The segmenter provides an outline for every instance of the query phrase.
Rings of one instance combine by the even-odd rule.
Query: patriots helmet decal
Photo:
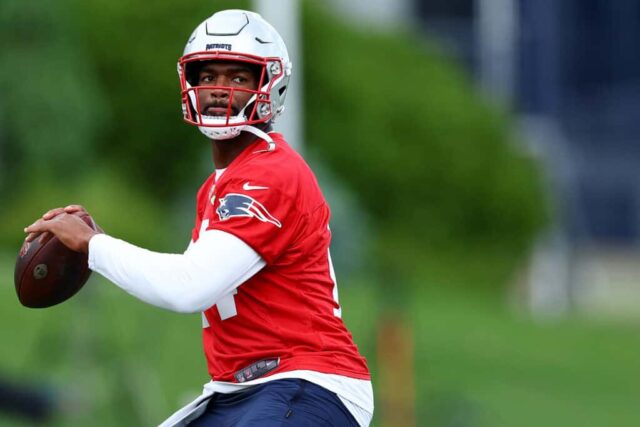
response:
[[[269,222],[280,228],[282,227],[280,221],[271,215],[267,209],[260,203],[251,197],[242,194],[230,193],[220,199],[220,203],[216,211],[221,221],[224,221],[232,217],[253,217],[263,222]]]

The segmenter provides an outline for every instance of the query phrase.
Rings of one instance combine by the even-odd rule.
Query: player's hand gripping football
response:
[[[97,231],[92,229],[81,218],[85,216],[90,216],[84,207],[77,205],[71,205],[66,207],[52,209],[47,212],[39,219],[24,229],[28,234],[25,241],[29,242],[39,238],[41,243],[44,243],[54,235],[66,246],[75,251],[86,253],[88,252],[88,243],[93,235],[103,232],[101,228],[96,226]]]

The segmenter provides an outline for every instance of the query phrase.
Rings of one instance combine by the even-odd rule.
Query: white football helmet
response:
[[[197,126],[204,135],[215,140],[231,139],[239,135],[243,130],[263,136],[266,134],[252,125],[273,121],[284,109],[284,102],[292,67],[285,44],[278,32],[257,13],[243,10],[225,10],[214,14],[199,25],[192,34],[178,63],[178,73],[180,78],[183,116],[186,122]],[[228,87],[197,85],[196,64],[205,61],[231,61],[248,63],[260,68],[258,90],[241,89]],[[198,91],[214,89],[228,91],[230,104],[235,91],[249,92],[253,95],[239,113],[234,115],[230,106],[225,117],[204,115],[199,103]]]

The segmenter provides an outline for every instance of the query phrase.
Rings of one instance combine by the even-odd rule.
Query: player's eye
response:
[[[210,83],[215,81],[215,77],[212,75],[204,75],[200,77],[200,83]]]
[[[239,84],[243,84],[247,82],[249,80],[243,76],[235,76],[232,80],[234,83]]]

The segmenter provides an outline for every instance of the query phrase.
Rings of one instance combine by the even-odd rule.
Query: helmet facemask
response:
[[[283,97],[287,86],[279,87],[284,83],[285,69],[280,58],[266,58],[231,52],[213,51],[215,52],[196,52],[183,56],[178,63],[178,71],[180,78],[181,88],[183,117],[186,122],[198,126],[202,133],[211,139],[222,140],[234,138],[249,126],[270,122],[278,114],[283,110],[282,106],[276,109],[276,105],[283,105],[272,98],[272,93]],[[256,89],[208,85],[198,85],[198,74],[203,65],[210,61],[226,61],[246,64],[251,68],[256,70],[255,75],[258,83]],[[207,106],[201,103],[200,90],[209,92],[214,90],[222,91],[228,94],[217,107],[226,107],[226,114],[206,115]],[[245,105],[234,105],[240,94],[251,95]]]

